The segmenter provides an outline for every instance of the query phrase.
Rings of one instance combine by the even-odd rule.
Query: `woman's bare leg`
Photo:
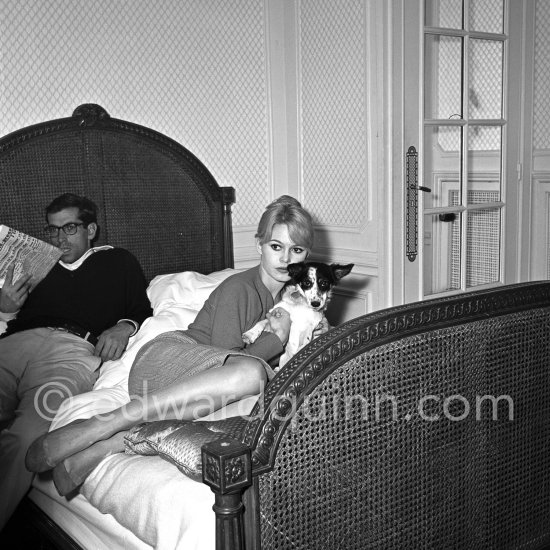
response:
[[[128,432],[119,432],[108,439],[96,442],[89,447],[66,458],[58,464],[53,470],[53,480],[57,490],[61,496],[65,496],[77,489],[104,458],[113,454],[124,452],[125,448],[124,443],[124,437]]]
[[[26,459],[26,466],[30,471],[41,472],[51,469],[65,458],[87,448],[97,441],[107,439],[119,432],[127,430],[141,422],[166,419],[192,420],[202,417],[230,403],[250,395],[254,395],[262,391],[267,378],[265,371],[260,361],[253,357],[237,356],[230,356],[222,367],[207,370],[176,382],[165,388],[144,396],[131,399],[129,403],[113,411],[92,417],[86,420],[57,429],[35,440],[29,449]]]

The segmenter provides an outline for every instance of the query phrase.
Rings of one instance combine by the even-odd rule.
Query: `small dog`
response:
[[[282,299],[271,309],[282,308],[289,312],[291,321],[289,338],[279,362],[279,368],[289,361],[301,348],[311,341],[313,333],[323,319],[331,289],[345,276],[349,274],[354,264],[343,265],[335,264],[330,265],[316,262],[301,262],[288,265],[288,272],[291,278],[286,284],[282,293]],[[248,344],[253,343],[261,334],[269,322],[267,319],[259,322],[253,327],[242,335],[243,341]]]

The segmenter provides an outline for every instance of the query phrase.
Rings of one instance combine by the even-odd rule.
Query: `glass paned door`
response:
[[[425,0],[416,5],[423,10],[423,24],[419,25],[418,41],[420,86],[418,107],[419,177],[419,203],[418,230],[420,250],[418,283],[420,298],[466,290],[503,281],[503,240],[506,211],[506,164],[503,160],[507,136],[506,101],[506,86],[507,24],[505,0]],[[414,114],[405,115],[405,120],[414,120]]]

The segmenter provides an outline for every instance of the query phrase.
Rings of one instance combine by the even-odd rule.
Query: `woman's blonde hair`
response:
[[[314,241],[314,232],[312,219],[309,213],[301,206],[300,202],[293,197],[287,195],[283,195],[268,205],[260,220],[257,231],[256,236],[261,246],[270,240],[274,226],[278,224],[287,224],[290,237],[294,243],[311,251]]]

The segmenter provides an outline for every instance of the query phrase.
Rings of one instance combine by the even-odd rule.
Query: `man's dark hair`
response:
[[[74,207],[78,208],[79,212],[78,217],[87,227],[90,223],[97,223],[97,207],[95,203],[88,198],[71,193],[64,193],[53,200],[46,208],[46,222],[49,214],[53,214],[65,209]]]

